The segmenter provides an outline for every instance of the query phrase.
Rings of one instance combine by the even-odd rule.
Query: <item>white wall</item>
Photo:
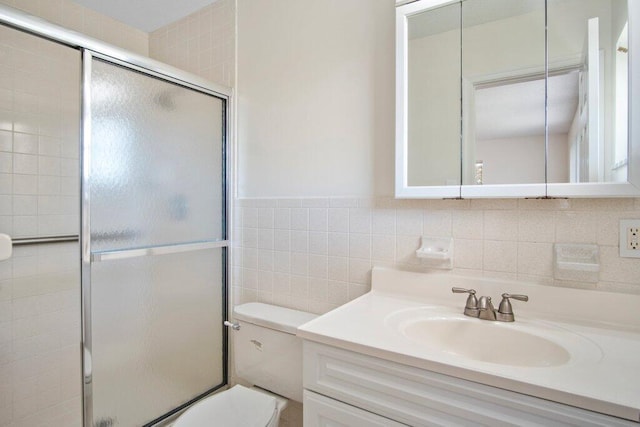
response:
[[[237,63],[239,167],[239,196],[244,197],[276,197],[393,194],[394,134],[394,0],[237,0]]]

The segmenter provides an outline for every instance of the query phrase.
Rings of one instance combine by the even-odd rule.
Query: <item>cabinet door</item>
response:
[[[388,427],[405,426],[405,425],[363,410],[306,390],[304,392],[304,427],[311,427]]]

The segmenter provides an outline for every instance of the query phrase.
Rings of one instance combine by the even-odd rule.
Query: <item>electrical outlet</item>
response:
[[[640,220],[620,220],[620,238],[619,245],[621,257],[629,257],[640,258]]]

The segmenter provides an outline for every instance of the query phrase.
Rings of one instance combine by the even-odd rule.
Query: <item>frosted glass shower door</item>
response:
[[[226,99],[107,61],[85,53],[85,146],[83,173],[83,283],[85,311],[85,424],[92,426],[141,426],[157,419],[225,382],[225,350],[223,326],[225,291],[225,253],[226,249],[224,156]]]

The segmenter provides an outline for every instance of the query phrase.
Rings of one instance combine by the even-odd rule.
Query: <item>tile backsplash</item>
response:
[[[514,199],[409,201],[386,198],[312,198],[308,199],[237,199],[233,228],[233,287],[235,303],[261,301],[319,313],[323,313],[369,291],[371,266],[389,266],[418,271],[428,270],[429,266],[415,255],[422,235],[454,238],[453,273],[522,280],[546,285],[640,294],[640,259],[620,258],[618,254],[618,225],[621,218],[640,218],[640,199],[518,200]],[[553,248],[556,243],[597,243],[600,253],[600,270],[598,283],[553,279]]]

